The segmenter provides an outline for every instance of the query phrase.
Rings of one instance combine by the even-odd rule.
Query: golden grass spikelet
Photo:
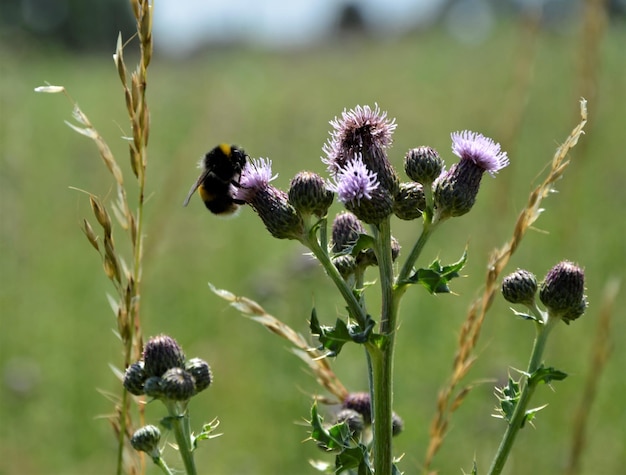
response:
[[[84,217],[83,222],[82,230],[85,235],[90,243],[96,250],[96,251],[100,252],[98,241],[98,237],[89,223]]]
[[[332,370],[324,354],[314,348],[310,344],[303,336],[281,321],[269,314],[256,302],[245,297],[238,296],[226,290],[218,289],[209,283],[211,291],[228,302],[245,316],[259,323],[271,332],[290,342],[295,347],[291,350],[308,365],[320,385],[337,398],[336,403],[343,401],[348,394],[348,391]]]
[[[99,200],[95,195],[90,195],[90,204],[95,217],[99,223],[102,227],[104,231],[106,236],[111,236],[112,231],[110,218],[106,210]]]
[[[484,290],[482,296],[475,300],[470,307],[460,332],[457,352],[455,356],[452,374],[438,398],[437,410],[430,427],[430,438],[424,462],[424,471],[427,471],[441,446],[448,426],[448,421],[473,386],[465,387],[453,398],[457,386],[470,370],[476,358],[473,355],[485,317],[499,289],[498,278],[528,230],[538,218],[543,210],[540,207],[544,198],[554,191],[553,185],[563,174],[570,162],[567,158],[569,151],[577,144],[587,122],[587,104],[585,99],[581,99],[580,104],[581,120],[554,154],[548,173],[543,182],[530,192],[526,206],[520,213],[514,227],[513,234],[509,242],[500,249],[492,252],[488,264]]]

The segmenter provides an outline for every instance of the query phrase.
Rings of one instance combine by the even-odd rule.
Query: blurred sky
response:
[[[356,6],[361,14],[368,30],[375,34],[400,33],[432,22],[446,0],[226,0],[185,0],[184,2],[166,1],[159,2],[155,12],[154,23],[155,37],[160,39],[158,47],[167,52],[178,54],[190,52],[200,44],[237,41],[253,43],[272,48],[288,48],[299,47],[324,38],[336,27],[340,13],[347,5]],[[473,18],[483,22],[489,18],[489,6],[484,0],[461,0],[456,2],[448,15],[454,21],[455,10],[467,20]]]

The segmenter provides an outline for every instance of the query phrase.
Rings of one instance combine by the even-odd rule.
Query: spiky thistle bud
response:
[[[587,303],[586,297],[584,293],[585,282],[584,281],[584,272],[580,267],[573,263],[568,261],[562,261],[553,267],[547,274],[541,286],[539,295],[541,301],[547,308],[551,317],[560,318],[567,324],[581,316],[586,309]]]
[[[130,365],[125,371],[123,383],[124,387],[133,395],[140,395],[144,394],[144,385],[147,378],[147,375],[144,368],[144,362],[141,360]]]
[[[367,425],[371,424],[372,420],[371,413],[371,400],[369,392],[357,392],[355,393],[349,393],[344,400],[342,406],[343,409],[350,409],[360,414]]]
[[[504,298],[509,302],[516,304],[523,304],[529,306],[534,305],[535,295],[538,287],[535,275],[528,271],[522,269],[518,269],[504,278],[502,284],[502,293]]]
[[[332,257],[332,262],[335,266],[341,276],[345,279],[355,272],[357,265],[355,258],[351,255],[338,255]]]
[[[235,197],[251,205],[271,234],[278,239],[294,239],[301,240],[304,236],[305,232],[303,219],[294,206],[289,203],[287,193],[272,186],[268,183],[276,177],[272,176],[271,161],[260,159],[248,161],[241,175],[240,185]]]
[[[148,453],[153,459],[160,457],[159,447],[158,447],[161,435],[160,430],[155,425],[146,425],[135,431],[130,440],[131,445],[135,450]]]
[[[422,185],[413,182],[400,184],[398,193],[394,196],[393,205],[394,214],[399,218],[403,220],[413,220],[422,216],[422,210],[426,207],[425,197]]]
[[[313,214],[319,217],[324,217],[333,201],[334,196],[332,192],[327,189],[324,179],[315,173],[307,171],[300,171],[291,181],[288,196],[289,203],[298,211],[304,215]]]
[[[351,433],[353,437],[358,437],[363,430],[365,425],[363,416],[355,410],[349,409],[342,409],[337,415],[336,419],[338,423],[344,422],[347,426]]]
[[[166,371],[161,378],[161,389],[164,398],[177,401],[185,401],[191,398],[195,393],[195,382],[191,374],[187,371],[181,368],[175,367]]]
[[[196,393],[200,392],[209,387],[213,380],[213,376],[210,367],[207,362],[199,358],[193,358],[186,362],[186,366],[185,369],[190,373],[194,380]]]
[[[158,376],[151,376],[146,379],[144,386],[144,393],[149,397],[155,399],[159,399],[163,397],[162,378]]]
[[[436,150],[427,146],[422,146],[408,151],[405,157],[404,165],[407,175],[416,182],[421,184],[425,187],[430,187],[443,171],[443,161]]]
[[[358,240],[360,235],[366,233],[365,229],[357,217],[352,213],[345,211],[341,211],[334,219],[332,225],[332,251],[335,253],[340,253],[353,246]]]
[[[486,172],[493,176],[501,169],[508,165],[509,161],[506,153],[500,151],[500,145],[482,135],[467,131],[452,133],[453,144],[452,148],[454,153],[462,159],[447,171],[441,174],[434,182],[434,201],[438,220],[461,216],[470,211],[474,204],[479,190],[482,175]]]
[[[177,367],[183,369],[185,361],[185,356],[182,349],[174,339],[166,335],[159,335],[149,339],[144,348],[143,355],[144,366],[147,376],[162,376],[168,369]]]

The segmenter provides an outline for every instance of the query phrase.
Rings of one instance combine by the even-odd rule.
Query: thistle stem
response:
[[[370,389],[373,409],[374,453],[375,474],[390,475],[393,470],[392,439],[393,387],[393,361],[395,345],[395,334],[397,322],[398,299],[394,298],[393,287],[393,265],[392,260],[390,218],[387,218],[374,229],[376,248],[376,255],[378,263],[381,284],[382,300],[380,331],[382,338],[378,345],[369,344],[367,348],[372,370],[373,385]]]
[[[539,381],[531,378],[541,365],[542,357],[549,334],[551,330],[558,321],[556,318],[547,318],[544,323],[536,322],[536,335],[527,371],[526,370],[525,381],[521,394],[494,459],[488,473],[490,475],[497,475],[501,473],[510,453],[516,437],[519,431],[522,427],[526,419],[526,409],[535,390]]]
[[[170,417],[171,426],[175,436],[179,452],[184,464],[187,475],[197,475],[197,473],[193,456],[192,438],[189,419],[189,413],[186,406],[186,402],[182,403],[172,401],[165,403]]]
[[[363,331],[366,327],[367,317],[364,311],[352,290],[341,276],[329,256],[327,251],[321,247],[314,233],[309,232],[306,239],[301,242],[310,250],[324,268],[327,273],[338,289],[348,306],[350,316],[356,319]]]
[[[397,277],[396,282],[399,288],[406,288],[406,284],[402,284],[409,276],[415,263],[419,257],[425,245],[430,237],[437,227],[438,223],[431,223],[429,219],[425,219],[423,228],[419,238],[415,243],[411,251]]]

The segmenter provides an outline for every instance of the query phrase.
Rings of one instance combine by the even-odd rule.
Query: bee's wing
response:
[[[191,198],[195,192],[205,179],[209,173],[208,169],[202,173],[197,180],[192,186],[188,194],[183,203],[183,205],[185,208],[188,204]]]

